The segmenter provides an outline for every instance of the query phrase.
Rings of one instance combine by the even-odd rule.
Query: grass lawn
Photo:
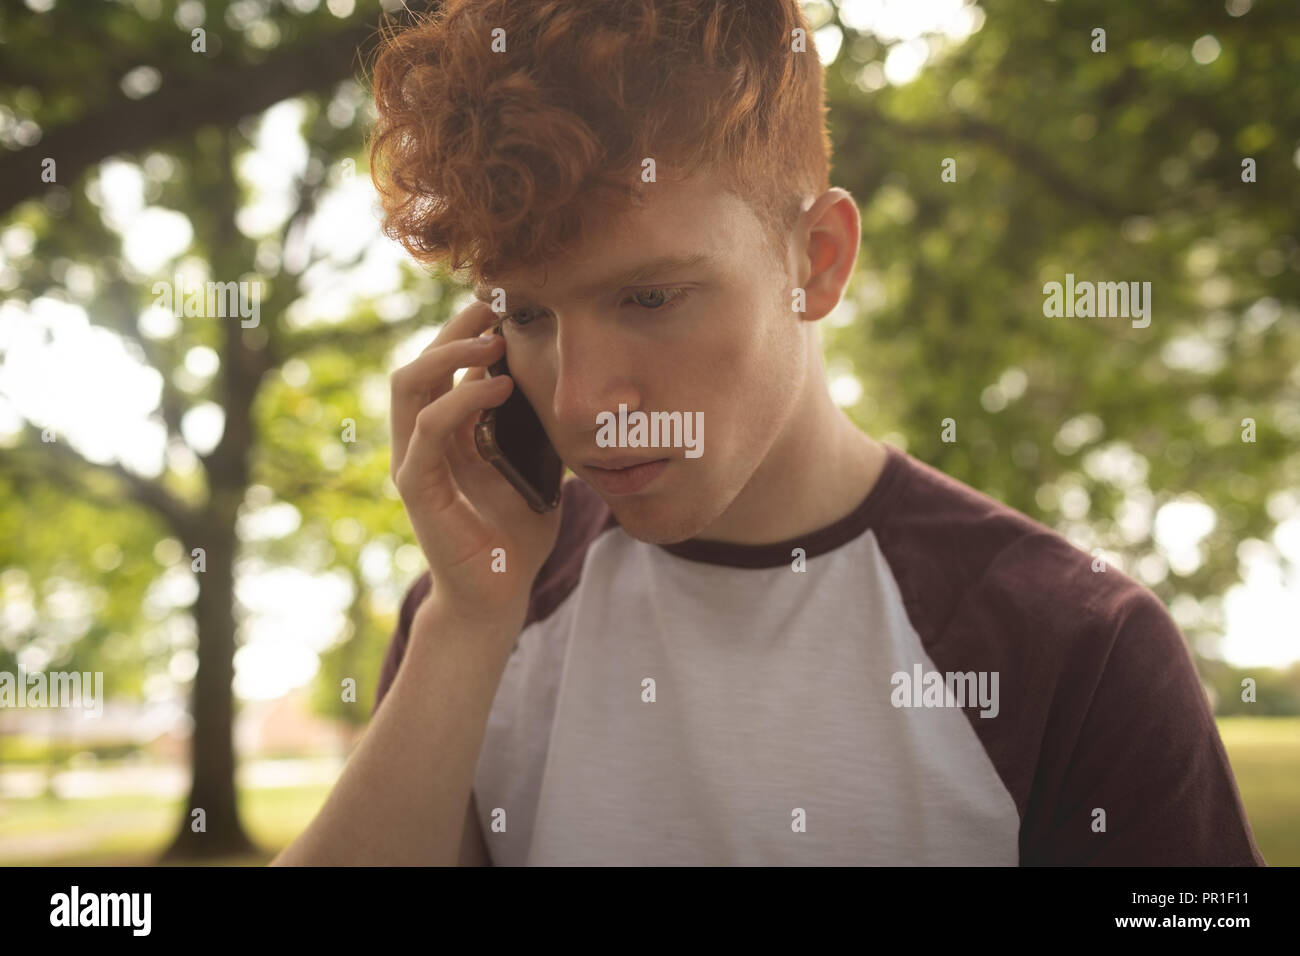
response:
[[[1217,721],[1257,843],[1270,866],[1300,866],[1300,717],[1275,718],[1226,717]]]
[[[0,865],[151,865],[172,834],[183,809],[182,802],[137,796],[121,796],[80,800],[35,799],[6,801],[0,819],[0,844],[20,840],[19,849],[0,856]],[[1300,718],[1221,717],[1218,723],[1258,845],[1270,865],[1300,865],[1300,729]],[[328,784],[241,790],[241,812],[247,832],[264,853],[214,861],[210,865],[264,865],[303,830],[322,805],[329,791]]]
[[[8,815],[0,817],[0,843],[18,837],[39,842],[45,837],[46,847],[33,847],[17,858],[0,857],[0,865],[62,865],[121,866],[152,865],[173,834],[185,807],[182,800],[164,800],[137,795],[81,800],[38,799],[7,802]],[[212,861],[212,865],[265,865],[304,829],[322,805],[330,789],[327,785],[256,789],[244,788],[240,795],[241,816],[250,838],[265,851],[254,855]]]

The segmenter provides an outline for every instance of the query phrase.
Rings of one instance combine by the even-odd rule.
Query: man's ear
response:
[[[821,196],[803,213],[798,240],[803,244],[798,257],[799,272],[805,292],[805,310],[801,317],[807,321],[818,321],[838,305],[851,277],[861,241],[860,213],[851,194],[843,188],[833,187]]]

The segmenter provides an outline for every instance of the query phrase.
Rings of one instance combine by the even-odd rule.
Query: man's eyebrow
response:
[[[593,297],[603,291],[646,280],[671,272],[701,266],[708,268],[718,264],[715,257],[702,251],[685,255],[664,255],[644,262],[624,272],[589,283],[575,290],[577,296],[587,298]],[[492,286],[479,286],[474,289],[475,298],[483,302],[490,302],[492,297]],[[537,299],[537,295],[519,290],[513,293],[507,288],[507,298],[513,294],[527,300]]]

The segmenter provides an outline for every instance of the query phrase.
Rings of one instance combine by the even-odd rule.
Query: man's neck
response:
[[[809,414],[796,415],[738,497],[721,517],[698,535],[697,539],[751,545],[781,542],[824,528],[852,512],[871,491],[883,470],[887,454],[884,446],[858,429],[822,386]]]

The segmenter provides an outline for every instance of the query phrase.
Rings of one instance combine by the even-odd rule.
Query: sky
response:
[[[157,476],[165,466],[185,472],[198,466],[194,455],[214,448],[224,426],[218,405],[198,405],[182,420],[183,441],[167,445],[162,427],[147,420],[160,399],[159,373],[138,364],[116,335],[90,323],[95,281],[90,269],[73,265],[66,276],[73,303],[42,298],[26,306],[9,300],[0,305],[0,447],[17,437],[23,419],[48,425],[92,462],[119,462],[144,475]],[[237,573],[237,596],[248,610],[236,659],[236,695],[244,699],[270,699],[309,682],[318,668],[318,654],[341,638],[352,587],[344,574],[315,575],[290,567],[268,567],[249,561]],[[364,172],[341,166],[302,247],[285,255],[328,250],[332,265],[314,271],[306,299],[286,320],[302,324],[343,320],[354,298],[386,293],[398,285],[405,253],[380,235],[372,187]],[[1270,503],[1281,523],[1270,542],[1246,541],[1237,548],[1245,580],[1222,598],[1227,630],[1218,646],[1199,649],[1239,666],[1283,666],[1300,659],[1295,613],[1300,607],[1300,493]],[[1085,457],[1085,470],[1132,489],[1119,520],[1123,533],[1137,541],[1152,531],[1160,554],[1137,568],[1120,568],[1151,586],[1173,571],[1192,572],[1203,560],[1203,541],[1214,525],[1215,512],[1191,492],[1156,509],[1144,484],[1144,464],[1125,445],[1111,442]],[[120,234],[124,258],[141,274],[197,282],[204,280],[203,263],[185,257],[193,231],[183,214],[148,204],[145,172],[133,163],[109,160],[90,189],[109,224]],[[981,26],[983,14],[964,0],[861,0],[840,6],[845,23],[869,27],[894,45],[880,66],[862,72],[863,89],[911,82],[941,45],[956,43]],[[303,170],[308,151],[297,130],[303,108],[292,100],[268,110],[241,172],[254,191],[237,224],[250,237],[276,233],[291,209],[293,178]],[[362,549],[362,573],[390,610],[401,597],[393,581],[410,581],[422,566],[418,549],[379,541]],[[263,540],[290,533],[298,526],[298,511],[257,489],[239,524],[244,541]],[[151,611],[185,634],[184,608],[193,598],[195,582],[187,570],[162,577],[150,595]],[[21,630],[35,613],[30,588],[10,572],[0,576],[0,636]],[[1048,489],[1076,530],[1066,536],[1087,550],[1087,493],[1079,486]],[[167,673],[154,676],[145,689],[151,697],[166,698],[194,673],[194,652],[178,649]],[[218,372],[218,354],[202,346],[189,351],[177,384],[194,387]],[[32,233],[21,226],[0,232],[0,291],[6,290],[6,263],[31,251]],[[173,335],[177,321],[166,310],[150,306],[138,317],[141,333],[158,339]],[[870,398],[852,373],[832,376],[832,395],[845,406]],[[428,343],[414,336],[392,352],[390,370],[409,361]],[[839,47],[838,32],[832,27],[817,33],[818,52],[828,61]],[[992,390],[1013,399],[1027,384],[1012,369]],[[1196,601],[1175,603],[1171,613],[1184,627],[1204,609]],[[1082,415],[1057,440],[1078,441],[1092,426]],[[849,297],[829,319],[839,325],[859,320]],[[330,106],[346,124],[358,102],[346,99]],[[345,273],[332,266],[362,254],[360,266]],[[89,613],[72,596],[67,603],[74,620]],[[878,436],[906,450],[905,435]],[[300,382],[305,371],[290,365],[283,374]],[[387,407],[383,387],[366,400]],[[41,666],[38,657],[29,657],[27,670]]]

